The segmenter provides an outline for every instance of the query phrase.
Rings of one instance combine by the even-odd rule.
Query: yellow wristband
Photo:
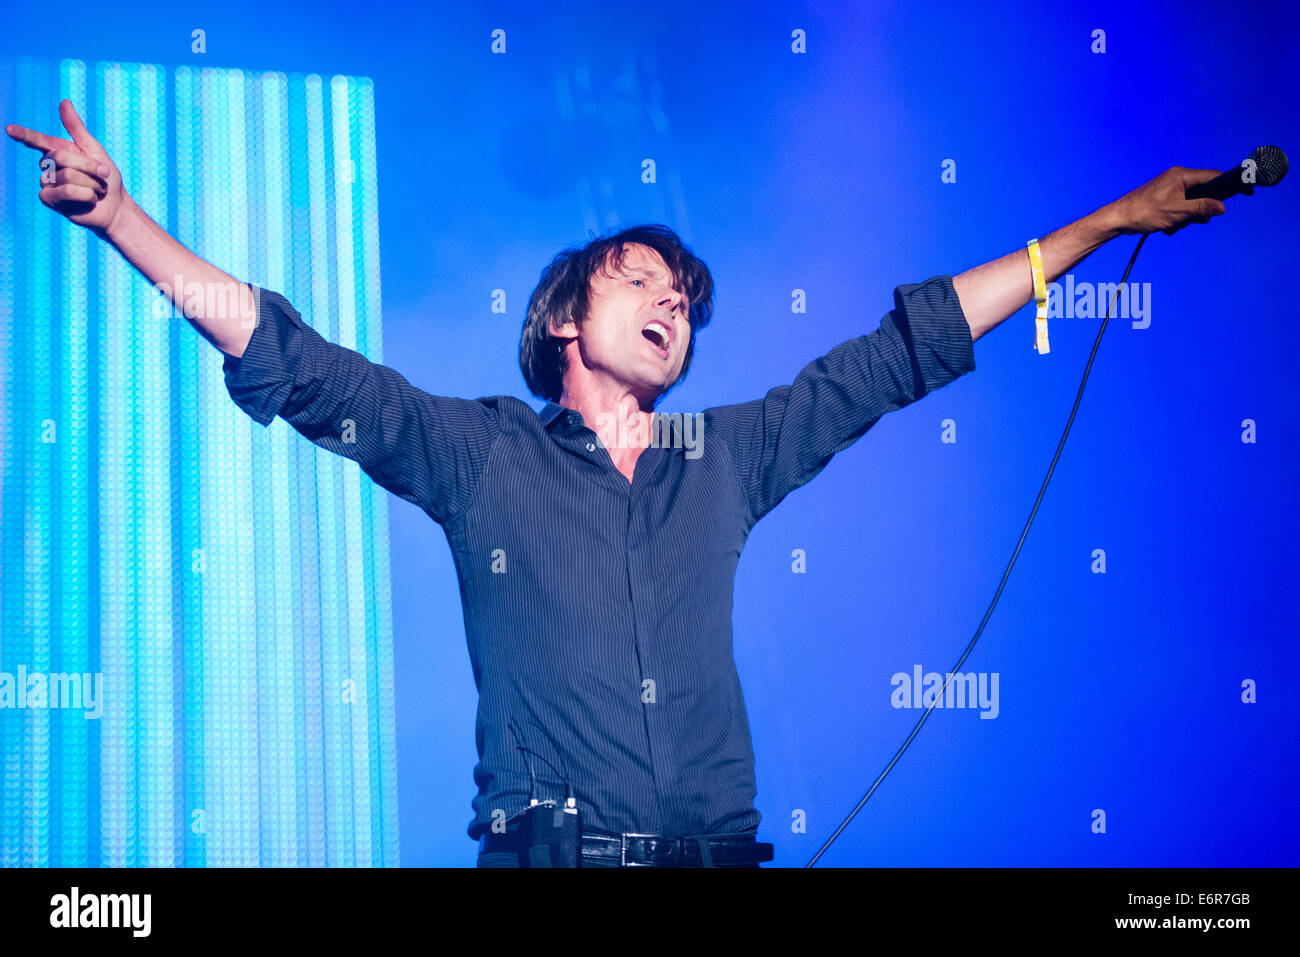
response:
[[[1036,304],[1036,322],[1035,347],[1039,354],[1047,354],[1049,350],[1047,322],[1047,292],[1041,256],[1037,238],[1029,241],[1027,245],[1033,279],[1033,285]]]

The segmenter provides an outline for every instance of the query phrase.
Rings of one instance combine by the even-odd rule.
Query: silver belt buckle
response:
[[[656,866],[652,863],[633,861],[629,862],[627,859],[628,842],[630,838],[654,838],[657,836],[652,834],[630,833],[622,833],[620,836],[621,849],[620,854],[620,867],[651,867]]]

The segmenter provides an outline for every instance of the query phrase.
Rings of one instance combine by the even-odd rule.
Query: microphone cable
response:
[[[1004,588],[1042,500],[1077,412],[1095,356],[1121,290],[1125,288],[1131,270],[1148,234],[1143,234],[1136,246],[1093,345],[1074,404],[1052,461],[1020,538],[990,605],[973,637],[960,658],[947,675],[943,686],[918,721],[902,745],[871,787],[822,847],[804,867],[812,868],[859,812],[906,750],[934,708],[942,698],[949,684],[960,670],[982,633]]]

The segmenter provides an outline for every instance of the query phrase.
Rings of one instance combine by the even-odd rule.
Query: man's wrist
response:
[[[123,240],[138,223],[138,217],[142,211],[129,195],[124,193],[122,201],[108,226],[102,230],[95,230],[100,237],[121,250]]]
[[[1134,232],[1127,216],[1122,198],[1112,202],[1100,208],[1089,217],[1094,219],[1094,228],[1098,231],[1101,238],[1099,245],[1125,234]]]

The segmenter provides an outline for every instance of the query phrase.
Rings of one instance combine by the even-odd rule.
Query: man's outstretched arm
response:
[[[1160,231],[1170,235],[1192,222],[1207,223],[1211,217],[1227,211],[1220,201],[1208,198],[1186,200],[1186,187],[1214,179],[1220,171],[1174,167],[1132,192],[1077,221],[1055,231],[1039,241],[1045,282],[1053,282],[1105,243],[1119,235]],[[1023,248],[953,277],[953,284],[975,340],[1021,309],[1033,296],[1033,283],[1027,251]]]
[[[121,174],[102,145],[89,133],[70,100],[64,99],[59,106],[61,120],[72,140],[52,136],[11,124],[4,129],[11,138],[55,160],[52,184],[43,181],[39,196],[43,204],[109,242],[158,289],[164,289],[176,307],[209,342],[228,355],[241,356],[252,334],[257,309],[251,289],[180,244],[146,214],[124,190]],[[205,291],[200,295],[186,297],[186,289]]]
[[[280,294],[243,284],[182,246],[127,196],[119,172],[103,147],[88,131],[68,99],[60,103],[60,117],[72,141],[12,125],[6,126],[7,135],[54,160],[53,182],[42,181],[41,203],[109,242],[157,288],[162,290],[205,338],[225,354],[223,372],[230,397],[259,424],[267,425],[278,415],[320,447],[358,462],[366,473],[388,491],[423,508],[435,521],[446,522],[468,504],[500,429],[493,403],[434,395],[415,387],[396,371],[320,336]]]
[[[1032,275],[1026,250],[1020,250],[952,278],[946,275],[895,288],[895,306],[874,333],[847,341],[807,365],[790,384],[771,389],[763,399],[705,410],[710,429],[724,441],[755,522],[773,508],[787,493],[811,480],[838,452],[849,446],[887,412],[898,410],[975,368],[973,342],[1026,304],[1032,296]],[[1175,168],[1092,214],[1039,240],[1046,281],[1053,281],[1109,239],[1130,232],[1176,231],[1191,222],[1205,222],[1224,211],[1218,200],[1185,200],[1184,186],[1213,179],[1219,172]]]

